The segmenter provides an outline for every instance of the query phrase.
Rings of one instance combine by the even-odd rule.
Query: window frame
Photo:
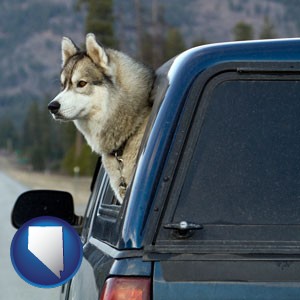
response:
[[[90,222],[90,230],[89,239],[91,237],[115,247],[119,238],[119,226],[120,212],[123,205],[107,204],[114,196],[111,188],[109,182],[109,178],[103,166],[101,166],[99,170],[94,192],[96,196],[96,200],[94,204],[93,216]]]

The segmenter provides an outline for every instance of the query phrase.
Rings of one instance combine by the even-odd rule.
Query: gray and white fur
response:
[[[149,98],[154,78],[154,72],[149,68],[138,62],[121,52],[111,49],[106,49],[97,43],[94,34],[87,34],[86,39],[86,51],[80,51],[76,45],[68,38],[64,37],[62,41],[62,66],[61,77],[62,91],[49,103],[48,107],[54,119],[66,121],[72,120],[77,128],[84,136],[91,149],[101,156],[103,164],[109,176],[111,186],[119,202],[122,203],[126,190],[123,185],[131,182],[140,145],[151,110],[151,104]],[[122,160],[122,167],[116,157]]]

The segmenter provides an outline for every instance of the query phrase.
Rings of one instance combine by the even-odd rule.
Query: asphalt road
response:
[[[0,171],[0,201],[1,205],[0,214],[0,235],[1,239],[0,246],[0,299],[3,300],[28,300],[38,300],[59,299],[60,288],[50,289],[45,289],[34,287],[28,284],[22,279],[18,275],[15,271],[11,263],[10,256],[10,245],[13,237],[16,231],[11,225],[10,220],[11,213],[14,203],[20,193],[28,189],[10,178]]]

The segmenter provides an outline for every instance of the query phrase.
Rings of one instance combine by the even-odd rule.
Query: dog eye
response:
[[[86,86],[87,82],[85,81],[81,81],[83,80],[79,81],[77,84],[77,87],[82,88],[85,86]]]

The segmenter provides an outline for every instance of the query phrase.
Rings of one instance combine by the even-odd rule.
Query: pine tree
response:
[[[271,39],[276,38],[277,35],[275,31],[274,26],[271,22],[268,17],[265,17],[264,20],[263,26],[261,32],[259,36],[260,39]]]
[[[242,21],[241,21],[237,23],[233,29],[234,40],[236,41],[251,40],[254,38],[253,30],[252,26]]]
[[[96,164],[98,157],[95,153],[91,153],[91,149],[86,143],[82,145],[82,150],[78,156],[75,154],[76,150],[76,148],[75,144],[69,148],[64,157],[62,160],[61,165],[63,172],[68,173],[66,174],[73,175],[74,173],[74,167],[78,167],[79,169],[79,175],[91,175],[96,165]]]
[[[152,52],[152,67],[155,68],[159,67],[165,59],[164,54],[163,47],[164,49],[164,33],[166,30],[166,26],[164,18],[165,10],[164,11],[164,6],[160,5],[158,0],[152,0],[151,8],[152,22],[151,26],[152,28],[151,38]],[[149,46],[149,41],[148,44]]]
[[[42,136],[43,131],[41,125],[43,121],[41,117],[39,107],[36,101],[34,101],[29,108],[24,123],[23,127],[22,144],[23,153],[28,159],[34,170],[41,170],[45,168],[45,156],[43,155]]]
[[[22,149],[26,151],[29,147],[38,143],[39,135],[38,131],[39,131],[38,127],[39,119],[39,109],[37,103],[34,101],[29,107],[24,121],[23,128],[21,146],[22,144]]]
[[[29,163],[30,163],[34,170],[54,169],[55,167],[59,165],[58,161],[61,160],[64,153],[64,138],[62,135],[62,125],[55,122],[51,117],[47,109],[46,101],[40,105],[36,102],[33,102],[28,109],[23,125],[22,135],[20,139],[20,143],[22,155],[22,158]]]
[[[17,131],[14,124],[11,119],[12,118],[6,117],[4,117],[4,118],[0,120],[0,148],[6,150],[10,152],[15,149],[17,145],[18,137]]]
[[[117,44],[114,33],[114,23],[113,4],[113,0],[79,0],[79,5],[84,4],[87,8],[87,14],[85,24],[85,29],[86,33],[90,32],[94,33],[99,41],[106,47],[116,48]]]
[[[168,30],[168,31],[165,44],[165,58],[166,60],[171,58],[186,50],[186,48],[181,32],[176,28],[172,28]]]
[[[192,43],[192,47],[195,47],[205,45],[210,43],[204,38],[201,38],[201,37],[197,39]]]

